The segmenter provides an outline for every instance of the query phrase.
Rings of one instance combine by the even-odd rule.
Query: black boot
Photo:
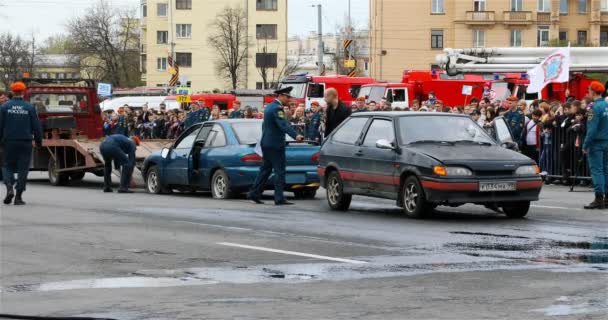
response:
[[[595,200],[591,203],[588,205],[583,208],[585,209],[604,209],[605,207],[605,205],[604,194],[600,193],[596,193],[595,196]]]
[[[18,192],[15,198],[14,205],[23,205],[27,204],[22,200],[22,193]]]
[[[9,204],[11,203],[14,196],[14,190],[12,186],[8,186],[7,184],[7,191],[6,196],[3,202],[8,205]]]

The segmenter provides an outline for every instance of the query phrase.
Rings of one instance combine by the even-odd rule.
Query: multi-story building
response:
[[[444,48],[499,47],[527,47],[565,45],[569,43],[574,46],[608,46],[608,0],[406,0],[370,0],[370,75],[375,78],[389,80],[400,80],[403,70],[420,69],[427,70],[434,67],[436,55],[441,53]]]
[[[295,67],[293,71],[298,73],[307,72],[313,74],[318,74],[317,62],[318,58],[317,54],[318,36],[315,32],[312,32],[305,37],[295,36],[288,39],[288,61]],[[327,34],[323,35],[322,39],[324,47],[324,62],[326,66],[327,74],[335,74],[341,71],[345,73],[346,68],[336,68],[336,63],[343,63],[345,55],[342,45],[346,36],[341,32],[336,34]],[[356,61],[357,75],[362,76],[367,76],[369,69],[369,38],[367,30],[353,32],[351,37],[353,40],[351,47],[353,57]]]
[[[166,86],[170,79],[168,57],[174,43],[175,60],[179,66],[180,82],[190,82],[194,92],[209,91],[216,89],[231,89],[230,83],[218,75],[215,65],[218,55],[215,48],[209,46],[208,39],[213,29],[211,25],[218,15],[227,7],[243,9],[246,20],[246,30],[240,30],[247,33],[249,42],[245,66],[242,70],[243,86],[250,88],[260,87],[262,80],[258,67],[265,66],[269,69],[281,69],[287,62],[287,0],[234,0],[214,1],[192,0],[142,0],[142,18],[141,22],[142,36],[141,44],[142,78],[149,86]]]

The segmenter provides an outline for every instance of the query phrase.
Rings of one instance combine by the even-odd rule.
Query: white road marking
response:
[[[536,205],[531,205],[531,207],[549,209],[553,209],[568,210],[583,211],[583,209],[577,208],[560,207],[556,206],[552,206]]]
[[[253,246],[246,245],[226,242],[219,242],[218,245],[228,246],[241,248],[262,251],[284,254],[289,255],[299,256],[331,261],[341,262],[355,264],[365,264],[368,262],[355,260],[324,256],[318,255],[299,252],[282,250],[263,247]]]

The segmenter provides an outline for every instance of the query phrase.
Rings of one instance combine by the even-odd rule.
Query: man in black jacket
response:
[[[325,91],[325,100],[327,105],[326,110],[325,137],[328,137],[334,129],[335,129],[345,120],[351,115],[351,110],[345,106],[343,102],[339,100],[337,91],[333,88],[330,88]]]

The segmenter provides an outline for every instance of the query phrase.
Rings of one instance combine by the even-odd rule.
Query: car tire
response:
[[[57,169],[55,160],[51,157],[49,160],[48,168],[48,172],[49,180],[50,184],[54,186],[64,186],[68,185],[69,181],[69,175],[65,173],[61,172],[57,172]]]
[[[337,171],[332,171],[328,176],[326,185],[327,199],[329,207],[333,210],[342,211],[346,211],[350,206],[352,199],[352,195],[348,194],[344,194],[344,185],[342,179]]]
[[[233,197],[233,195],[230,184],[230,181],[225,171],[223,170],[217,170],[213,175],[211,182],[211,191],[213,199],[229,199]]]
[[[161,194],[170,193],[170,189],[166,188],[161,182],[160,174],[159,170],[157,166],[152,166],[147,170],[146,175],[146,189],[149,193],[154,194]]]
[[[316,188],[306,188],[304,189],[296,190],[294,191],[294,195],[296,199],[311,200],[315,198],[317,190]]]
[[[82,171],[83,172],[77,172],[70,174],[69,179],[70,177],[70,181],[79,181],[83,180],[84,176],[85,176],[86,172]]]
[[[424,195],[424,191],[418,179],[414,176],[410,176],[405,179],[402,187],[401,194],[403,206],[403,212],[407,217],[417,219],[427,217],[433,209],[431,205],[427,203]]]
[[[502,206],[503,211],[507,217],[512,218],[522,218],[526,216],[529,210],[530,206],[530,201],[523,201],[519,202],[516,202],[507,204]]]

